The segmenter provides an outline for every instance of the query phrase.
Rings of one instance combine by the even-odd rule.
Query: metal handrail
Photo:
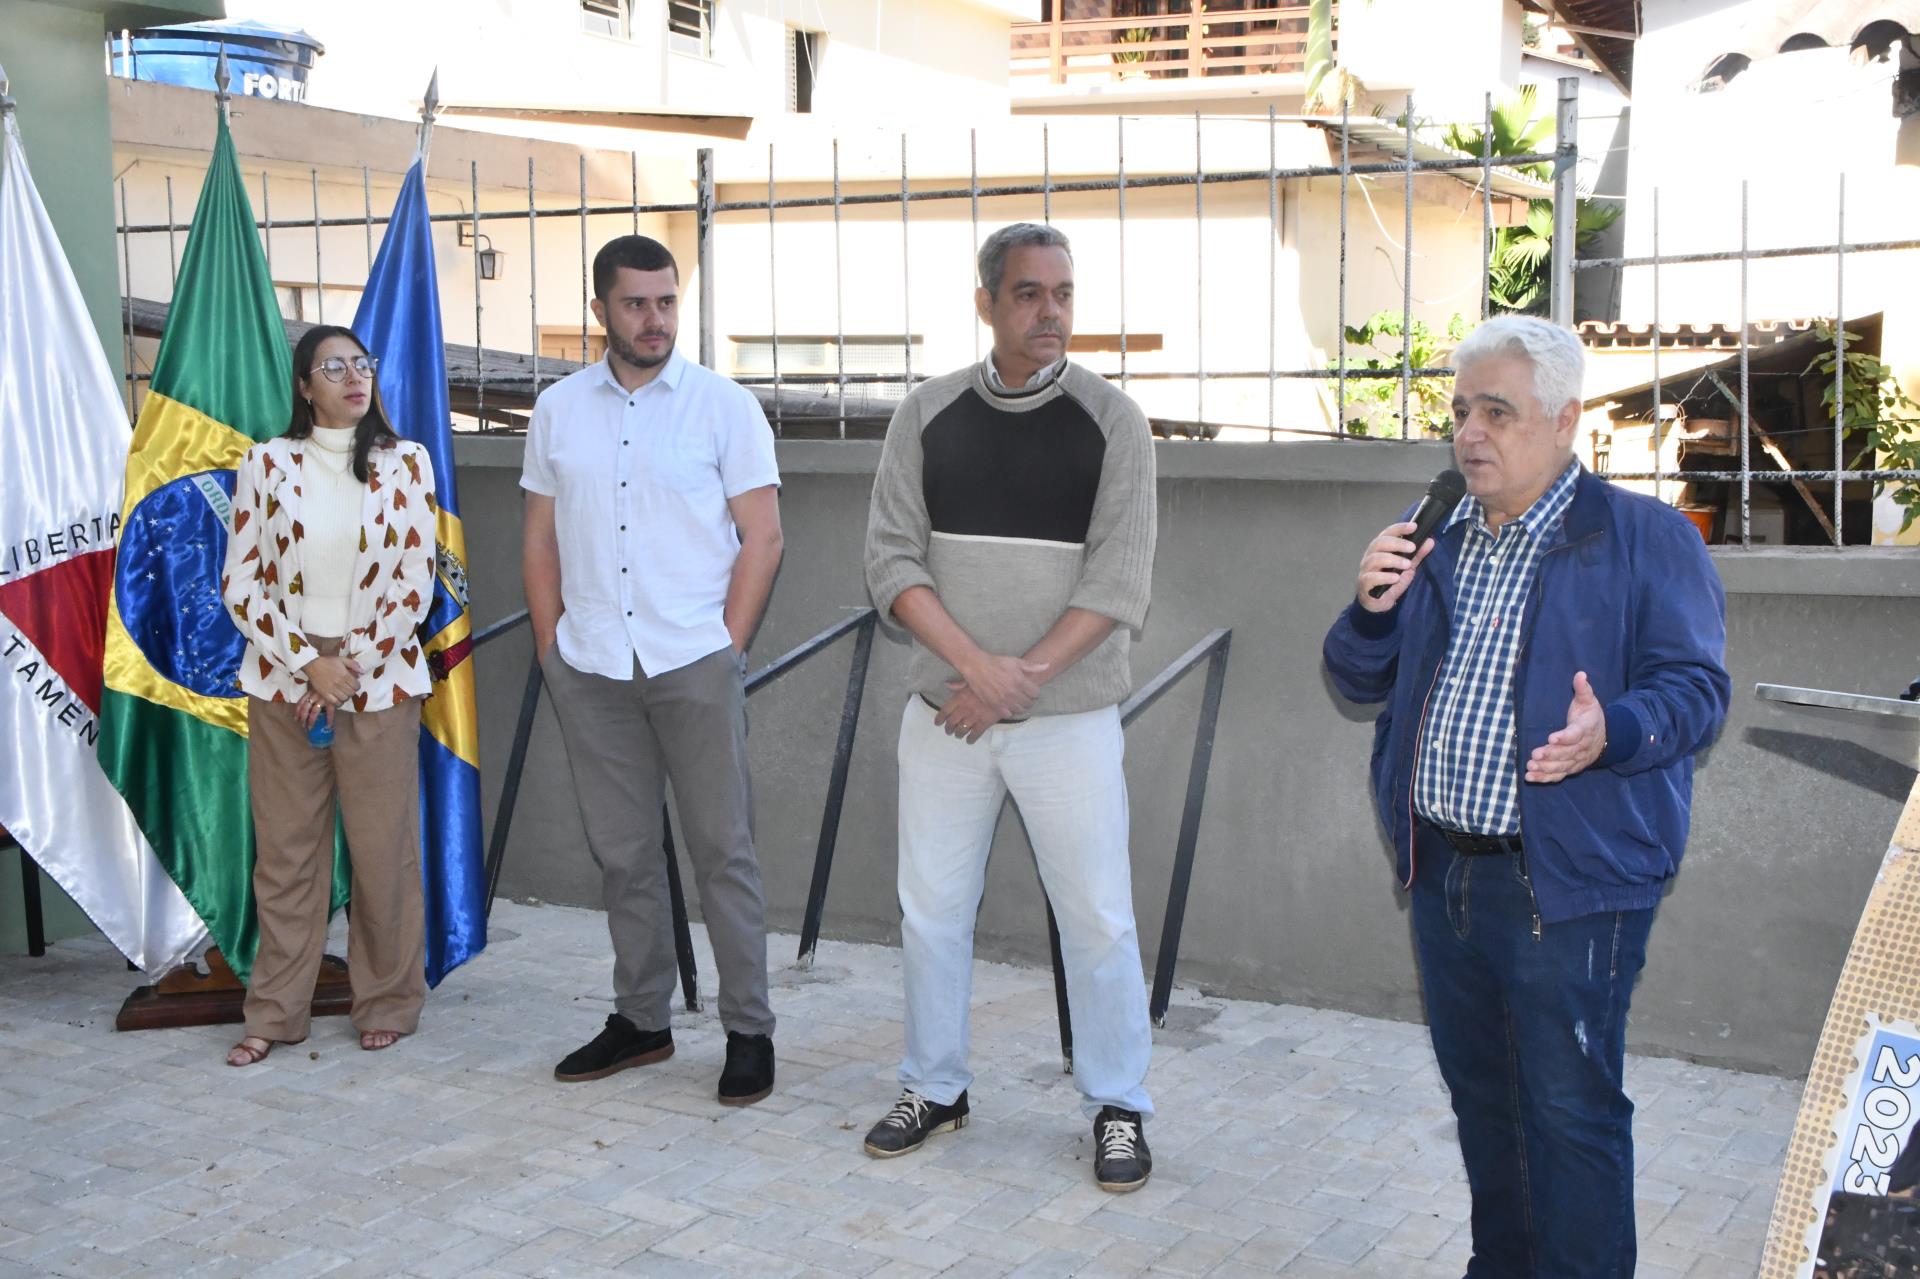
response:
[[[1204,660],[1208,667],[1198,720],[1149,1005],[1149,1016],[1155,1027],[1164,1027],[1187,903],[1200,819],[1207,788],[1232,634],[1231,628],[1216,628],[1144,684],[1119,707],[1123,731]],[[1049,900],[1046,913],[1064,1071],[1071,1074],[1073,1050],[1070,1010],[1057,922]]]
[[[1232,636],[1231,628],[1216,628],[1198,641],[1121,703],[1118,714],[1124,731],[1203,661],[1207,668],[1149,1004],[1153,1024],[1164,1027],[1182,932]],[[863,608],[793,648],[747,678],[747,694],[763,689],[851,632],[855,645],[830,777],[796,963],[809,968],[815,957],[877,617],[873,608]],[[542,677],[537,661],[532,661],[487,862],[488,908],[494,899]],[[690,936],[669,823],[664,826],[671,902],[686,1008],[699,1008]],[[1050,903],[1045,904],[1064,1069],[1072,1071],[1071,1017],[1057,922]],[[481,629],[473,639],[476,648],[511,631],[528,619],[524,610]]]
[[[856,638],[830,774],[796,963],[810,968],[817,946],[873,642],[878,616],[871,607],[861,607],[746,677],[743,688],[748,696],[770,685],[850,633]],[[490,915],[504,861],[504,854],[544,677],[536,655],[531,661],[486,860],[487,908]],[[696,966],[670,816],[663,808],[663,849],[666,857],[670,905],[685,1008],[699,1010]],[[529,621],[529,611],[522,610],[482,628],[472,639],[475,650]]]

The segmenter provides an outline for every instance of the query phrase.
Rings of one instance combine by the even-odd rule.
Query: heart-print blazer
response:
[[[360,690],[342,710],[379,710],[432,691],[429,669],[418,630],[432,599],[437,501],[429,453],[419,444],[402,440],[397,446],[371,449],[349,608],[350,628],[339,653],[361,666]],[[237,683],[248,694],[275,702],[296,702],[308,689],[301,670],[319,654],[290,618],[298,613],[289,603],[301,594],[303,442],[281,437],[252,446],[238,466],[232,525],[222,577],[222,596],[247,644]]]

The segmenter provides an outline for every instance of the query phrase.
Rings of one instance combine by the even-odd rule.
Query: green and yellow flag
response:
[[[166,326],[128,455],[122,529],[107,635],[100,761],[163,865],[205,923],[235,973],[247,978],[258,942],[251,884],[254,842],[247,778],[247,703],[236,683],[245,643],[220,598],[220,578],[232,515],[235,469],[250,445],[283,433],[290,416],[291,364],[286,334],[224,114],[191,227]],[[336,840],[334,906],[346,898],[344,847]]]

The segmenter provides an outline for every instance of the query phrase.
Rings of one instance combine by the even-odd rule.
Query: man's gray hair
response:
[[[1578,338],[1567,329],[1535,316],[1503,315],[1484,322],[1453,351],[1453,364],[1457,371],[1480,359],[1514,356],[1528,358],[1533,369],[1533,390],[1544,414],[1552,419],[1570,401],[1581,402],[1584,374],[1584,350]]]
[[[1067,253],[1070,261],[1072,253],[1069,241],[1065,234],[1051,226],[1024,222],[1009,225],[992,233],[981,246],[976,260],[980,283],[992,297],[997,298],[998,290],[1003,280],[1007,256],[1012,249],[1019,247],[1058,247]]]

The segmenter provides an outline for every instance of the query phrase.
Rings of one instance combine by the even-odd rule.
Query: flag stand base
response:
[[[171,971],[154,984],[139,987],[124,1000],[115,1022],[115,1030],[124,1031],[242,1023],[245,990],[217,948],[205,952],[206,974],[189,964]],[[310,1010],[314,1017],[348,1014],[351,1002],[348,965],[344,960],[331,954],[324,956]]]

